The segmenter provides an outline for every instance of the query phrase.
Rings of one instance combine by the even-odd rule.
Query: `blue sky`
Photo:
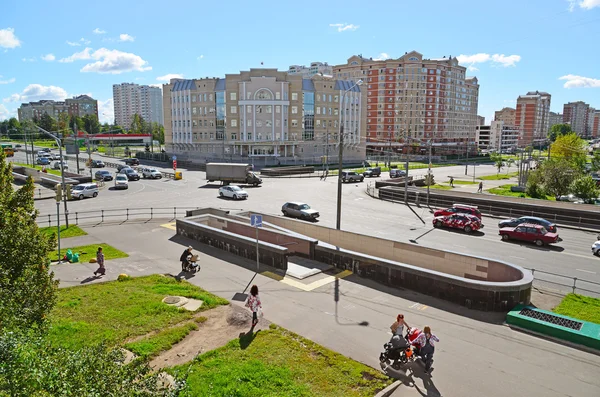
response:
[[[401,0],[373,3],[366,1],[292,2],[259,0],[251,1],[143,1],[28,1],[4,0],[0,5],[0,119],[14,116],[20,103],[42,99],[59,99],[89,93],[101,103],[101,122],[112,119],[112,83],[161,84],[168,75],[181,75],[187,78],[221,76],[261,66],[287,70],[289,65],[322,61],[331,64],[344,63],[353,53],[375,58],[396,57],[414,49],[429,59],[451,55],[460,59],[480,81],[479,113],[489,120],[495,110],[514,105],[518,95],[535,89],[552,93],[552,110],[562,112],[562,104],[581,99],[600,109],[600,0],[467,0],[418,2]]]

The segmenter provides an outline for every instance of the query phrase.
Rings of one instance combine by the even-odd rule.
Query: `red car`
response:
[[[472,206],[460,204],[455,204],[450,208],[435,211],[434,214],[435,217],[440,216],[456,214],[467,214],[475,216],[480,219],[482,218],[481,213],[476,206]]]
[[[443,216],[438,216],[433,219],[433,226],[437,228],[444,227],[460,229],[468,233],[479,230],[483,227],[479,218],[473,215],[465,214],[455,214],[451,215]]]
[[[559,241],[559,237],[557,233],[548,232],[546,228],[540,225],[532,224],[522,224],[515,227],[505,227],[500,229],[498,233],[502,236],[502,240],[506,241],[510,239],[533,242],[538,246],[555,243]]]

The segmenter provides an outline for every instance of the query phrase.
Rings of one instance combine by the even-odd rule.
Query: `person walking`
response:
[[[454,179],[451,175],[450,177],[450,186],[453,187],[454,187]]]
[[[258,293],[258,287],[255,285],[253,285],[250,290],[250,294],[247,299],[245,306],[249,308],[252,312],[253,316],[252,325],[252,329],[256,326],[258,322],[258,312],[262,309],[262,305]]]
[[[425,373],[431,373],[431,365],[433,361],[432,357],[433,357],[435,349],[435,342],[439,342],[439,340],[436,336],[431,333],[431,329],[429,326],[425,326],[421,334],[417,337],[415,341],[420,347],[419,349],[421,357],[425,364]]]
[[[408,330],[410,327],[406,322],[403,314],[398,314],[398,315],[395,322],[391,325],[390,329],[391,329],[393,335],[398,335],[398,336],[402,337],[404,328],[405,326]]]
[[[483,182],[481,180],[480,184],[479,182],[478,193],[482,193],[483,186]]]
[[[187,268],[188,264],[188,255],[189,257],[192,253],[192,246],[188,246],[190,247],[186,248],[180,257],[181,264],[182,268],[182,271],[185,272]]]
[[[103,247],[99,247],[96,254],[96,260],[99,266],[99,267],[94,273],[94,275],[104,275],[106,270],[105,271],[104,260],[104,256],[102,248]]]

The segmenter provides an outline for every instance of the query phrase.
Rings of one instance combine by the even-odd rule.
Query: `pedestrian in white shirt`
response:
[[[426,326],[421,334],[417,337],[415,341],[420,347],[420,354],[422,359],[425,363],[425,373],[430,373],[431,371],[432,358],[435,350],[435,342],[439,342],[439,340],[436,336],[431,333],[431,328],[428,326]]]

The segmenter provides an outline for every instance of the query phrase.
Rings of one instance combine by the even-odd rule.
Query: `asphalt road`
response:
[[[575,230],[562,228],[558,231],[563,241],[556,245],[540,248],[528,243],[502,242],[497,233],[497,219],[483,217],[483,232],[467,235],[459,231],[432,228],[432,215],[428,209],[382,201],[371,198],[365,193],[366,185],[374,179],[360,183],[351,183],[343,185],[342,212],[342,229],[399,241],[411,241],[418,244],[495,259],[501,259],[537,271],[536,278],[553,283],[543,283],[545,287],[565,290],[569,288],[552,284],[573,285],[573,278],[577,278],[577,286],[600,294],[600,257],[593,257],[590,249],[596,234]],[[323,181],[318,178],[264,178],[261,187],[246,187],[250,197],[245,202],[218,198],[219,183],[207,183],[204,172],[183,170],[183,180],[177,181],[168,179],[131,181],[128,190],[117,191],[112,188],[114,182],[108,182],[97,198],[69,202],[69,213],[105,209],[187,207],[204,207],[209,206],[227,209],[241,209],[280,214],[281,205],[287,201],[303,201],[320,211],[319,224],[335,228],[337,179],[332,176]],[[464,179],[464,166],[433,168],[434,175],[441,179],[451,175]],[[54,214],[56,209],[52,199],[35,202],[41,214]],[[476,175],[496,174],[494,165],[481,165],[476,167]],[[540,271],[564,275],[571,278],[564,278],[540,273]],[[23,153],[17,153],[15,159],[22,162]],[[75,169],[75,162],[69,162],[69,167]],[[110,158],[104,159],[111,162],[121,162]],[[599,285],[589,284],[585,280],[595,282]],[[471,179],[473,167],[469,167]],[[417,169],[414,173],[425,172]]]

